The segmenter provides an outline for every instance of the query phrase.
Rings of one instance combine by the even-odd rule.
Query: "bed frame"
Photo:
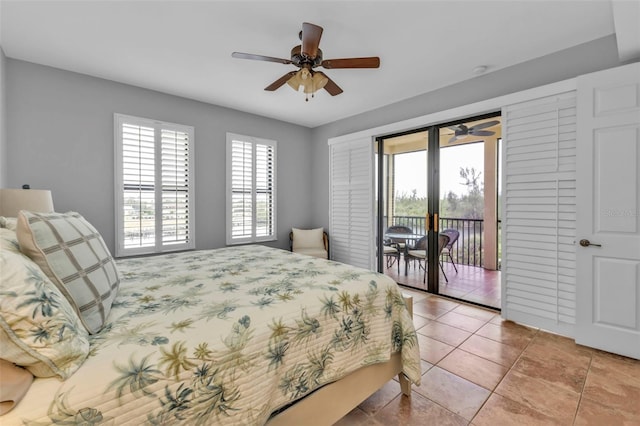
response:
[[[273,417],[267,422],[267,426],[313,425],[324,426],[333,424],[338,421],[397,375],[401,388],[402,394],[411,397],[411,384],[402,372],[401,353],[394,353],[388,362],[363,367],[337,381],[324,386]],[[404,294],[404,299],[410,314],[413,315],[412,297]]]

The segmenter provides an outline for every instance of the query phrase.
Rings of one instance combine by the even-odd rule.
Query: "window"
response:
[[[195,248],[193,213],[193,127],[184,126],[147,119],[115,114],[116,176],[116,257],[190,249]]]
[[[268,140],[228,133],[227,138],[227,245],[276,240],[276,142]]]

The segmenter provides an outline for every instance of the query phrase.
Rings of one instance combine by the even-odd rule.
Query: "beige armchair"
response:
[[[322,228],[310,229],[303,229],[293,228],[289,235],[290,239],[290,250],[294,252],[320,258],[329,259],[329,241],[328,234]]]

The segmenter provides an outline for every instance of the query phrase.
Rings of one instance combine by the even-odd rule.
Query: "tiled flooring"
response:
[[[462,265],[457,265],[457,274],[452,264],[444,262],[444,270],[448,279],[448,284],[440,272],[440,293],[446,295],[495,308],[501,308],[501,302],[500,271],[493,271],[478,267]],[[424,270],[413,267],[408,268],[408,273],[404,276],[404,261],[401,260],[400,274],[398,274],[397,264],[385,269],[385,274],[391,277],[400,284],[415,288],[424,289]]]
[[[597,426],[640,425],[640,361],[630,359],[577,345],[570,339],[502,320],[495,312],[403,288],[404,292],[414,296],[414,322],[417,329],[423,368],[422,384],[412,387],[411,399],[402,395],[397,381],[390,382],[336,424],[340,426],[351,425],[384,426],[469,425],[592,425]]]

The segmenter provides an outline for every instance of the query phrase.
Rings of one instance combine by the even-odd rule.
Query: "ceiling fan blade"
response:
[[[317,72],[325,76],[328,80],[327,84],[323,87],[330,95],[335,96],[341,94],[343,91],[337,84],[323,73]]]
[[[280,78],[268,86],[263,90],[268,91],[274,91],[281,87],[282,86],[292,77],[296,74],[296,71],[291,71]]]
[[[450,138],[448,142],[449,144],[454,142],[456,141],[458,137],[456,136],[452,136],[454,137]]]
[[[330,59],[322,61],[321,66],[328,69],[347,68],[378,68],[380,64],[380,57],[363,57],[361,58],[352,58],[334,59]]]
[[[302,53],[310,58],[315,58],[317,55],[320,41],[323,30],[323,28],[319,26],[309,23],[303,23],[302,36]]]
[[[266,56],[253,54],[238,52],[233,52],[232,55],[233,58],[245,59],[272,62],[280,63],[285,64],[292,64],[291,60]]]
[[[475,136],[490,136],[495,134],[495,132],[491,131],[477,130],[479,131],[470,131],[469,134]]]
[[[493,121],[492,121],[481,123],[472,127],[472,129],[477,130],[483,129],[486,128],[491,127],[500,123],[499,121],[495,120]]]

